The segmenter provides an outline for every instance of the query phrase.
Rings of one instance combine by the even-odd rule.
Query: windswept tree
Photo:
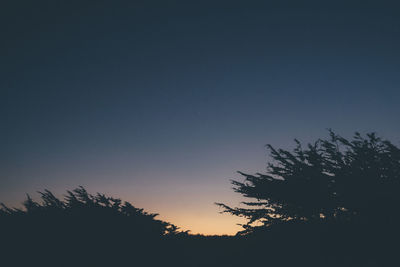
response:
[[[178,227],[170,223],[154,218],[159,214],[150,213],[135,207],[130,202],[123,202],[118,198],[111,197],[98,193],[94,195],[88,193],[82,186],[72,191],[68,191],[63,200],[58,198],[48,190],[40,192],[41,202],[36,202],[28,194],[26,199],[23,203],[23,208],[10,208],[0,203],[0,226],[11,239],[15,240],[32,241],[47,245],[54,241],[58,244],[66,244],[77,247],[90,243],[92,248],[100,246],[104,243],[110,244],[116,241],[121,247],[123,243],[132,246],[140,246],[145,242],[150,242],[154,240],[159,240],[166,235],[174,235],[179,233]]]
[[[243,227],[249,231],[254,230],[256,225],[263,227],[282,221],[343,220],[364,220],[390,222],[398,219],[398,206],[400,202],[400,149],[388,140],[383,140],[374,133],[370,133],[364,136],[357,132],[351,140],[343,138],[330,130],[328,139],[320,139],[304,148],[299,141],[295,140],[296,145],[292,152],[267,145],[272,161],[268,163],[266,173],[247,174],[239,172],[244,178],[244,182],[232,180],[234,191],[251,200],[243,203],[245,207],[231,207],[222,203],[216,203],[222,207],[224,212],[247,218],[249,222]]]
[[[182,234],[175,225],[161,220],[156,219],[157,214],[147,212],[119,199],[98,193],[93,195],[87,192],[82,186],[66,193],[63,199],[58,198],[47,189],[40,193],[40,201],[35,201],[28,195],[21,208],[11,208],[0,203],[0,228],[2,232],[0,248],[4,262],[4,255],[11,262],[10,266],[25,266],[29,265],[40,266],[54,266],[54,264],[61,266],[125,266],[127,262],[136,266],[159,266],[161,262],[171,250],[165,241],[170,237],[181,236]]]

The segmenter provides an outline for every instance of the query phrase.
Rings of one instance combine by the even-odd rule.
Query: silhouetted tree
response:
[[[156,236],[177,233],[178,227],[166,222],[154,219],[158,214],[147,213],[142,209],[134,207],[131,203],[127,202],[122,203],[121,199],[111,197],[98,193],[94,195],[89,194],[82,186],[71,191],[68,190],[64,200],[58,199],[53,193],[48,190],[39,193],[41,197],[41,203],[35,202],[28,194],[26,199],[23,203],[23,209],[15,208],[10,208],[1,203],[0,206],[0,215],[3,219],[8,218],[14,219],[23,217],[26,222],[31,219],[42,220],[43,224],[57,218],[61,224],[74,219],[81,222],[85,220],[90,221],[97,225],[105,222],[122,224],[129,223],[130,231],[134,232],[143,233],[147,231],[151,234]]]
[[[229,206],[221,203],[215,203],[222,207],[224,212],[247,218],[248,222],[244,227],[248,232],[255,229],[254,223],[262,227],[284,221],[331,221],[362,220],[390,222],[398,219],[398,206],[400,202],[400,149],[390,142],[377,137],[375,133],[369,133],[365,137],[356,132],[352,140],[348,140],[329,130],[330,135],[329,139],[320,139],[304,148],[299,141],[295,139],[296,147],[291,151],[277,149],[267,144],[273,161],[268,163],[266,173],[252,175],[240,172],[245,178],[244,182],[232,180],[233,190],[255,201],[243,202],[246,206],[242,208]]]
[[[0,251],[2,251],[2,261],[7,262],[6,266],[55,266],[111,266],[115,264],[119,266],[127,262],[142,266],[156,266],[152,263],[164,257],[160,256],[166,253],[168,247],[163,241],[166,236],[171,236],[179,233],[178,228],[167,222],[155,219],[157,214],[149,213],[117,198],[110,197],[99,193],[91,195],[82,186],[72,191],[67,191],[65,198],[61,200],[48,190],[40,191],[41,201],[36,203],[29,195],[23,203],[23,208],[10,208],[1,203],[0,210],[0,229],[2,229],[2,237],[0,241]],[[7,255],[8,261],[3,257]],[[150,258],[157,255],[154,259]]]
[[[72,191],[68,191],[63,199],[57,198],[54,194],[47,190],[40,192],[40,199],[37,203],[28,194],[22,208],[10,208],[2,204],[0,208],[0,225],[1,233],[0,244],[1,266],[130,266],[238,266],[235,261],[224,258],[229,249],[224,250],[223,256],[219,256],[221,247],[230,247],[234,237],[210,237],[198,235],[191,235],[186,231],[180,231],[178,227],[167,222],[155,219],[157,214],[149,213],[117,198],[110,197],[99,193],[93,195],[88,193],[82,186]]]

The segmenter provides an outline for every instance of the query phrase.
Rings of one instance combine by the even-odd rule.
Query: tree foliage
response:
[[[246,207],[231,207],[221,203],[217,203],[225,212],[244,217],[248,219],[248,224],[243,226],[249,230],[254,229],[254,222],[266,226],[282,221],[339,220],[382,220],[386,221],[398,218],[397,208],[400,203],[400,149],[390,142],[379,137],[374,133],[370,133],[364,136],[356,132],[351,140],[344,138],[329,130],[329,139],[320,139],[304,148],[299,141],[295,140],[296,145],[293,151],[275,148],[267,144],[272,161],[268,163],[266,174],[257,173],[253,175],[239,172],[245,178],[243,182],[232,180],[234,191],[253,201],[243,202]]]
[[[134,207],[130,202],[123,202],[118,198],[109,197],[104,194],[98,193],[95,195],[89,194],[84,187],[80,187],[68,192],[63,200],[56,197],[51,191],[47,190],[39,193],[41,197],[41,202],[35,202],[28,194],[26,199],[23,203],[23,208],[10,208],[1,203],[0,206],[0,215],[1,223],[10,222],[24,223],[26,225],[34,225],[37,227],[59,226],[60,229],[68,230],[68,228],[72,229],[77,226],[82,229],[90,225],[89,229],[102,229],[99,234],[106,232],[106,228],[111,231],[114,226],[114,233],[118,233],[118,229],[124,229],[125,234],[135,234],[135,236],[147,234],[146,238],[178,233],[178,227],[170,223],[154,219],[159,214],[148,213],[141,209]]]

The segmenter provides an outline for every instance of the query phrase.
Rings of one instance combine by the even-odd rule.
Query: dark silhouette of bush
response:
[[[68,192],[63,200],[59,199],[47,190],[40,193],[42,202],[36,202],[28,195],[21,209],[12,208],[2,205],[0,209],[0,266],[158,266],[224,266],[228,267],[245,266],[396,266],[398,242],[400,240],[398,206],[400,202],[400,150],[390,142],[371,134],[364,137],[357,133],[351,141],[330,132],[330,139],[320,140],[303,148],[299,141],[292,152],[268,146],[274,161],[268,164],[268,173],[252,175],[241,173],[245,178],[244,182],[232,181],[235,191],[254,200],[245,203],[248,208],[233,208],[220,203],[225,212],[249,218],[244,230],[235,236],[212,236],[192,235],[167,222],[155,219],[157,214],[148,213],[127,202],[101,194],[91,195],[82,187]]]
[[[10,208],[1,203],[0,215],[3,222],[11,221],[14,223],[18,221],[24,222],[45,224],[66,223],[82,223],[81,227],[84,227],[83,223],[89,224],[95,222],[96,225],[111,225],[117,222],[120,225],[128,224],[132,231],[132,234],[159,237],[165,235],[177,233],[177,227],[167,222],[154,219],[159,214],[154,214],[148,213],[141,209],[134,207],[131,203],[127,202],[122,203],[120,199],[111,197],[98,193],[94,195],[89,194],[82,186],[72,191],[68,191],[63,201],[56,197],[48,190],[40,192],[42,203],[34,202],[28,194],[26,199],[23,203],[24,209],[14,208]],[[95,225],[91,224],[89,228],[92,228]]]
[[[10,208],[1,204],[0,215],[0,228],[2,232],[0,243],[0,266],[130,266],[238,266],[237,260],[226,257],[230,252],[230,248],[236,247],[235,237],[191,235],[186,231],[179,231],[178,227],[170,223],[154,219],[158,214],[151,214],[117,198],[108,197],[103,194],[90,195],[84,188],[80,187],[72,191],[68,191],[64,199],[60,200],[47,190],[40,192],[41,202],[36,202],[28,195],[23,204],[23,208]]]
[[[81,263],[102,264],[111,259],[106,256],[113,254],[112,262],[118,262],[118,260],[126,257],[116,256],[122,253],[134,253],[136,258],[131,261],[138,263],[145,263],[150,254],[158,254],[153,252],[163,251],[161,239],[166,236],[178,234],[178,227],[170,223],[154,219],[158,214],[147,213],[142,209],[137,208],[128,202],[122,203],[121,199],[111,197],[98,193],[94,195],[89,194],[82,186],[72,191],[68,191],[64,200],[60,200],[49,191],[40,192],[42,203],[34,202],[29,194],[23,204],[24,209],[10,208],[1,203],[0,216],[0,226],[3,232],[2,241],[3,248],[13,254],[23,253],[27,258],[14,257],[14,260],[27,260],[29,264],[51,262],[58,266],[75,265],[78,259]]]

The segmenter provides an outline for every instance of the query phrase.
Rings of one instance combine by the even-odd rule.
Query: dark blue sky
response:
[[[374,131],[398,144],[400,128],[400,24],[399,7],[395,2],[373,1],[328,1],[305,2],[300,1],[140,1],[64,1],[7,1],[1,4],[0,85],[1,146],[0,155],[0,200],[12,204],[23,199],[24,193],[49,188],[59,193],[83,184],[90,191],[107,192],[131,201],[138,206],[160,213],[165,218],[183,228],[205,233],[233,233],[237,219],[218,214],[214,201],[238,203],[239,199],[230,189],[229,178],[237,178],[236,170],[255,172],[264,170],[267,158],[264,144],[270,143],[276,146],[290,148],[295,137],[306,142],[327,135],[326,128],[332,128],[347,137],[355,131],[365,132]]]

